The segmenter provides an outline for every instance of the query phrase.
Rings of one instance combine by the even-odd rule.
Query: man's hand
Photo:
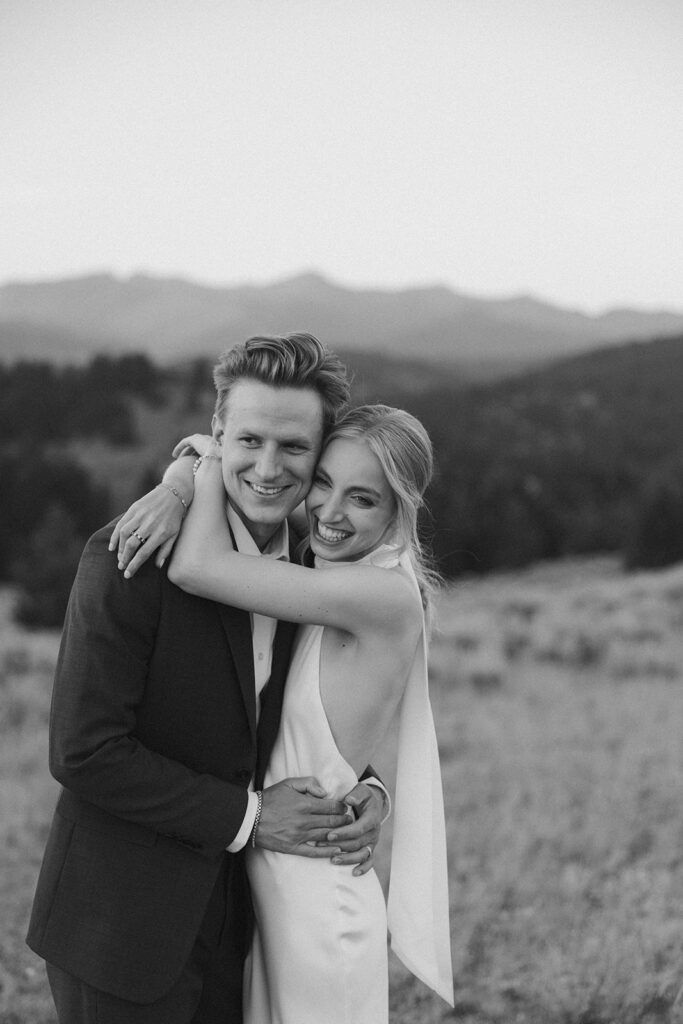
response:
[[[361,875],[367,873],[373,865],[374,849],[379,839],[381,826],[384,814],[384,798],[381,790],[361,782],[345,798],[346,804],[354,809],[357,816],[356,820],[339,828],[335,827],[327,836],[326,840],[336,845],[342,852],[333,856],[333,864],[355,864],[353,875]]]
[[[256,845],[269,850],[315,858],[329,858],[341,852],[341,845],[314,845],[325,840],[331,830],[338,829],[350,819],[344,802],[330,799],[315,778],[288,778],[264,790],[261,815],[256,834]]]

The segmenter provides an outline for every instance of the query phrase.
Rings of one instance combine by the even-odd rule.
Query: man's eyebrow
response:
[[[302,435],[300,436],[294,436],[284,439],[281,443],[284,445],[296,445],[302,447],[313,448],[313,443],[309,437]]]

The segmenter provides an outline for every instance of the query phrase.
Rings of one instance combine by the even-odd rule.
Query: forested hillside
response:
[[[522,565],[537,559],[606,550],[622,550],[632,564],[657,564],[683,557],[683,501],[680,497],[683,467],[683,336],[644,343],[635,343],[559,362],[542,371],[479,388],[468,388],[455,395],[443,389],[410,400],[411,409],[429,426],[437,448],[441,473],[430,497],[435,518],[435,549],[446,574]]]
[[[422,523],[441,570],[447,578],[579,553],[619,550],[632,565],[656,565],[683,558],[683,336],[607,349],[557,363],[536,372],[478,387],[463,382],[454,368],[371,355],[349,356],[355,403],[380,400],[408,408],[425,422],[435,443],[439,473],[428,495],[429,510]],[[143,355],[115,359],[100,356],[84,367],[55,367],[45,363],[20,363],[0,369],[0,465],[4,496],[0,508],[0,578],[20,582],[26,594],[21,613],[26,621],[60,620],[79,549],[89,533],[156,480],[175,440],[185,432],[207,428],[214,400],[208,360],[161,369]]]

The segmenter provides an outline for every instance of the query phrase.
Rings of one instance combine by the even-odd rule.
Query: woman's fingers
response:
[[[171,454],[173,458],[177,458],[183,455],[192,454],[193,446],[191,442],[191,437],[188,436],[180,440],[174,447]]]
[[[211,435],[196,433],[185,437],[178,442],[173,449],[172,454],[175,459],[183,454],[188,454],[188,450],[196,451],[199,455],[203,455],[212,450],[214,440]]]
[[[339,865],[354,865],[353,876],[363,875],[372,869],[374,865],[374,848],[368,844],[353,852],[343,852],[336,855],[332,858],[332,863]]]
[[[307,794],[318,797],[323,798],[328,796],[327,791],[323,788],[315,777],[299,777],[289,779],[288,781],[292,788],[298,792],[303,794]]]
[[[156,523],[152,522],[149,527],[142,525],[130,534],[124,544],[119,549],[119,569],[125,570],[124,575],[128,578],[132,577],[145,562],[157,551],[155,562],[160,567],[168,556],[178,535],[183,518],[176,513],[170,523],[165,520]],[[122,531],[122,540],[124,535]]]
[[[163,566],[173,547],[176,538],[172,537],[163,543],[159,549],[155,561],[155,563],[159,569]]]
[[[135,520],[137,514],[136,509],[137,501],[120,517],[115,526],[110,539],[109,546],[110,551],[115,550],[121,543],[121,539],[122,531],[125,531],[124,544],[130,532],[136,527],[131,525]]]
[[[122,527],[119,532],[118,552],[119,568],[125,568],[136,553],[147,541],[150,535],[151,527],[149,529],[141,523],[132,522]]]
[[[113,551],[118,545],[119,534],[120,528],[120,519],[115,525],[114,529],[112,533],[108,547],[109,551]]]
[[[158,546],[158,542],[153,537],[140,543],[134,548],[126,545],[123,555],[119,556],[118,567],[124,574],[125,578],[132,578],[147,560],[152,557]]]

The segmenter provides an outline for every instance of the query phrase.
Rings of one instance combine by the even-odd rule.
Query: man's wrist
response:
[[[237,834],[233,840],[226,848],[228,852],[235,853],[243,849],[249,841],[254,825],[255,818],[258,806],[258,802],[257,793],[248,790],[247,795],[248,800],[244,818],[241,826]]]
[[[251,832],[251,844],[252,848],[256,846],[256,837],[261,817],[263,802],[263,792],[260,790],[256,792],[257,802],[257,806],[255,814],[253,826]]]

